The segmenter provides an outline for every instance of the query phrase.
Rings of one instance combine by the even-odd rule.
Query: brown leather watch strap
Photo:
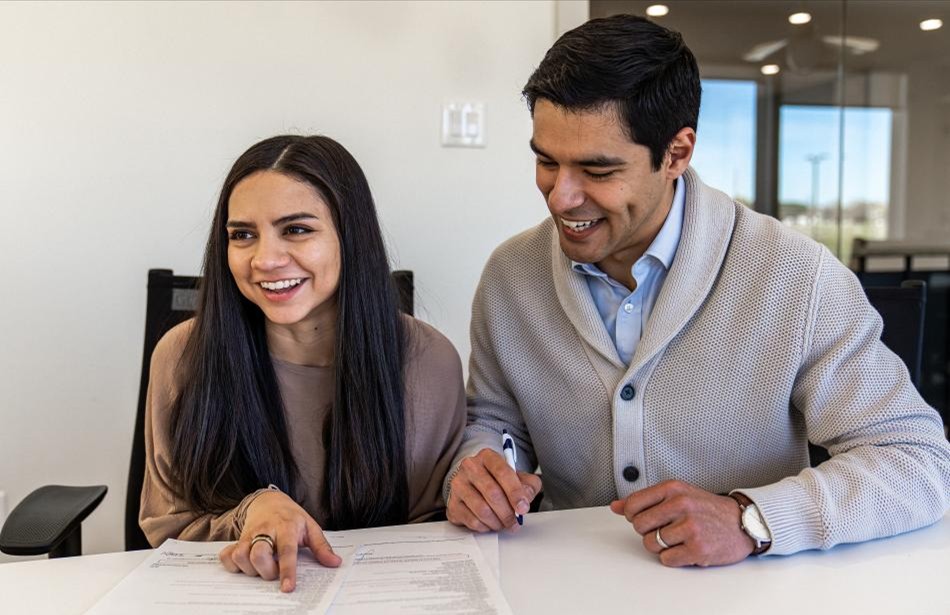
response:
[[[750,498],[740,492],[732,492],[727,495],[737,501],[742,511],[748,506],[754,504]]]
[[[731,492],[733,493],[726,494],[733,499],[739,504],[740,510],[740,526],[747,535],[749,535],[744,526],[741,520],[741,518],[747,507],[754,505],[753,501],[741,492]],[[750,535],[750,537],[755,545],[752,555],[759,555],[765,552],[771,545],[771,541],[765,541],[758,544],[756,540]]]

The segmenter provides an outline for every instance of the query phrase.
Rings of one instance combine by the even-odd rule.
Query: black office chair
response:
[[[870,303],[879,312],[883,321],[882,342],[903,360],[908,369],[911,381],[916,388],[920,386],[927,289],[925,282],[918,280],[906,280],[898,287],[868,287],[864,289]],[[826,449],[810,443],[809,448],[811,463],[813,467],[830,458]]]
[[[884,325],[881,339],[887,347],[900,357],[908,368],[911,380],[916,387],[920,387],[922,352],[924,337],[927,296],[927,284],[920,280],[906,280],[898,287],[866,287],[865,291],[870,302],[881,315]]]
[[[148,283],[143,361],[140,378],[140,386],[127,485],[125,515],[125,547],[127,551],[151,548],[138,523],[138,516],[144,479],[145,463],[144,428],[145,408],[152,354],[158,342],[170,329],[193,316],[197,306],[200,277],[174,275],[172,270],[154,269],[148,271]]]
[[[13,555],[40,555],[48,553],[50,558],[81,555],[81,523],[98,505],[106,495],[107,487],[102,485],[83,487],[47,485],[32,492],[12,511],[0,532],[0,551]],[[144,420],[146,396],[152,353],[159,340],[169,329],[193,316],[197,305],[199,277],[175,276],[171,270],[153,269],[148,271],[148,285],[145,336],[139,395],[126,495],[125,526],[125,547],[127,551],[151,548],[138,523],[141,490],[143,486],[145,465]],[[393,271],[392,276],[400,310],[410,315],[414,314],[414,279],[412,270]]]

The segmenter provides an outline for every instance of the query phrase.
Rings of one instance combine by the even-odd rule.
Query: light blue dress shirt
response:
[[[671,209],[661,229],[647,250],[632,266],[632,276],[638,285],[632,293],[622,284],[610,278],[594,264],[572,262],[573,270],[584,274],[594,302],[624,364],[629,365],[676,253],[681,235],[685,201],[685,183],[681,176],[676,183]]]

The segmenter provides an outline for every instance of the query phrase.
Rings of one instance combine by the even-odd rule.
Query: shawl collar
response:
[[[630,370],[635,371],[648,362],[673,339],[694,315],[708,295],[717,278],[731,241],[736,215],[735,202],[725,194],[702,183],[697,173],[690,167],[684,175],[686,186],[686,199],[681,240],[672,264],[630,365]]]
[[[703,184],[694,170],[690,167],[684,175],[686,194],[682,234],[676,254],[629,368],[623,364],[597,310],[583,275],[572,270],[570,259],[561,251],[557,230],[550,221],[552,265],[555,290],[566,315],[585,344],[620,372],[634,372],[647,363],[682,329],[699,308],[712,288],[728,249],[735,221],[735,204],[728,196]]]
[[[624,370],[626,366],[622,363],[613,341],[606,329],[592,297],[584,275],[573,270],[570,259],[561,250],[558,231],[554,224],[549,220],[551,235],[552,270],[555,289],[560,303],[566,315],[585,344],[599,355],[616,369]]]

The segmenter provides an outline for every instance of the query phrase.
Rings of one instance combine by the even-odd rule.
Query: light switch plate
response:
[[[442,146],[447,147],[470,147],[479,148],[485,146],[484,108],[483,103],[473,102],[451,102],[443,104],[442,119]]]

